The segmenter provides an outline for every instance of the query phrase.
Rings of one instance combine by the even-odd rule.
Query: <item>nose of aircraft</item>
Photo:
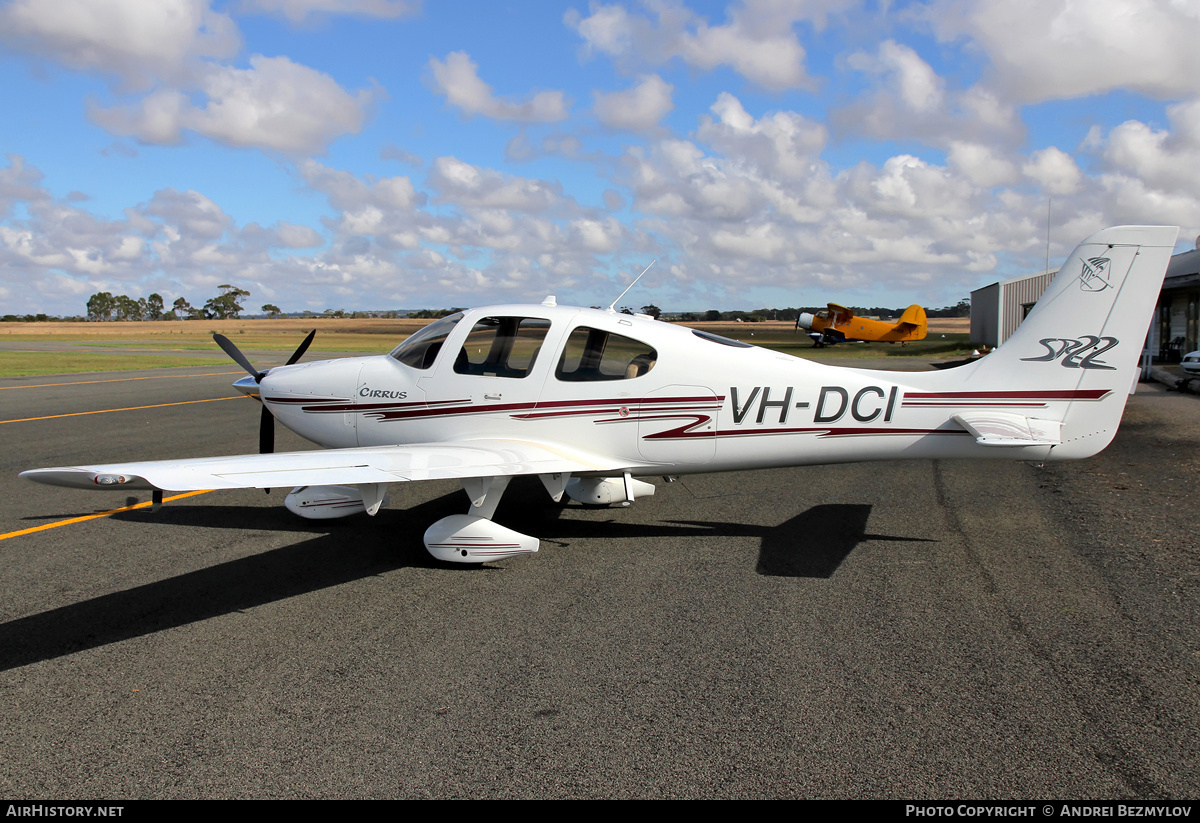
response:
[[[270,368],[259,384],[260,395],[267,401],[292,399],[301,400],[313,399],[336,400],[346,403],[352,403],[362,358],[346,358]]]
[[[355,390],[364,357],[340,359],[274,367],[258,383],[259,398],[280,423],[300,435],[319,444],[334,447],[357,445],[354,432]]]

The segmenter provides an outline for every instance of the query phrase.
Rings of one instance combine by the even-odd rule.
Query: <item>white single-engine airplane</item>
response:
[[[891,459],[994,458],[1039,462],[1090,457],[1107,446],[1118,428],[1177,232],[1175,227],[1107,228],[1084,241],[1071,255],[1034,310],[1004,345],[982,360],[946,371],[913,373],[831,367],[642,316],[559,306],[552,297],[539,305],[506,305],[469,310],[441,319],[409,337],[388,355],[297,363],[312,335],[285,365],[259,373],[226,338],[216,341],[251,374],[233,385],[262,402],[261,454],[39,469],[20,475],[36,482],[79,488],[152,491],[158,504],[164,491],[291,487],[286,506],[303,517],[321,518],[378,512],[390,483],[459,478],[470,499],[468,513],[442,518],[423,536],[427,550],[440,560],[479,563],[537,551],[539,541],[490,521],[511,476],[537,475],[556,502],[564,493],[583,504],[626,504],[655,490],[640,477]],[[325,450],[272,454],[274,418]]]

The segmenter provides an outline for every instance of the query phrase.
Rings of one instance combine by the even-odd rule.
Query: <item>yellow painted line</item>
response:
[[[12,386],[1,386],[0,390],[20,389],[46,387],[80,385],[98,383],[125,382],[139,380],[164,379],[177,378],[181,375],[155,375],[141,377],[65,382],[45,384],[36,384]],[[226,376],[232,374],[242,374],[241,370],[216,373],[204,373],[196,375],[188,375],[184,377],[212,376]]]
[[[246,399],[248,395],[233,395],[235,396],[188,401],[183,401],[134,407],[119,408],[60,414],[45,416],[0,421],[0,424],[34,421],[92,414],[138,410],[198,403],[217,402],[238,399]]]
[[[151,506],[153,501],[147,501],[127,506],[88,515],[77,517],[33,527],[0,535],[0,540],[12,538],[46,530],[109,516],[118,513],[130,511]],[[188,492],[164,498],[164,503],[207,493],[214,490],[201,490]]]

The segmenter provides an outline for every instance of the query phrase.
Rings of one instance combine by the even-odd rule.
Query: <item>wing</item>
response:
[[[36,482],[73,488],[188,491],[212,489],[267,488],[336,484],[365,484],[529,474],[613,472],[642,465],[547,443],[500,439],[466,441],[175,460],[135,462],[103,465],[48,468],[22,472],[20,476]]]
[[[833,303],[828,303],[827,306],[831,319],[839,323],[843,323],[847,322],[854,317],[854,312],[846,307]]]

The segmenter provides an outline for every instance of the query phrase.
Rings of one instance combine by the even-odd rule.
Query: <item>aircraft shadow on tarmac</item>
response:
[[[393,514],[404,519],[399,525],[391,516],[340,522],[299,521],[284,510],[253,507],[168,506],[154,514],[144,510],[114,515],[114,519],[175,526],[319,532],[313,538],[258,554],[0,624],[0,670],[6,670],[196,622],[407,567],[439,568],[457,573],[480,573],[479,568],[440,563],[426,553],[419,536],[427,525],[439,518],[462,511],[464,499],[459,491]],[[548,542],[566,542],[572,538],[643,539],[658,537],[760,537],[761,545],[757,571],[766,576],[829,578],[858,544],[867,540],[937,542],[929,539],[867,534],[870,505],[823,505],[813,507],[774,527],[715,521],[661,521],[657,523],[629,523],[561,518],[562,508],[533,500],[532,492],[518,495],[528,531]]]

